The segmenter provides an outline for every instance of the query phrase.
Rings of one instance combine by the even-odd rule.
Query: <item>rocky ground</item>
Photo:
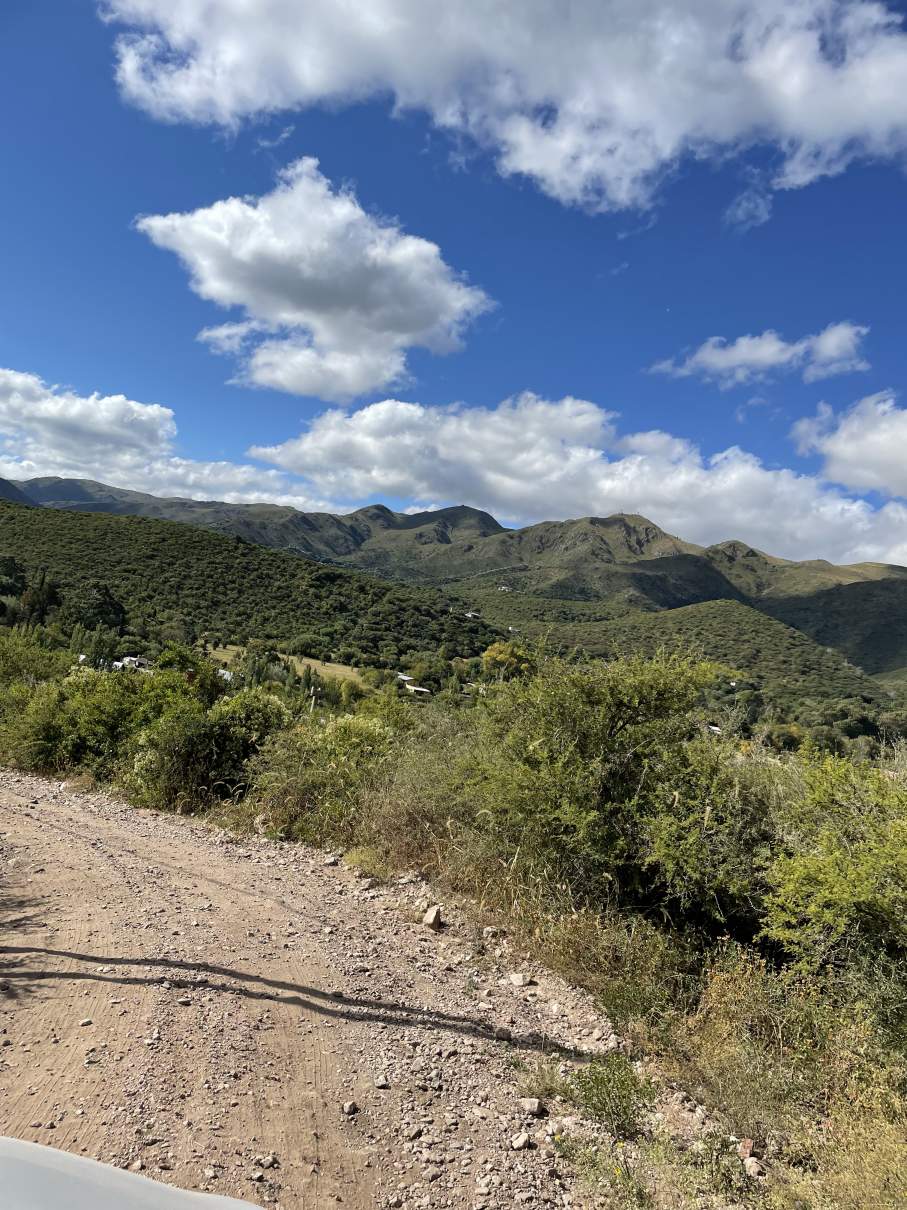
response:
[[[541,1059],[569,1066],[618,1042],[587,996],[519,959],[505,939],[470,923],[445,903],[435,920],[424,884],[414,877],[376,886],[328,855],[301,846],[232,837],[206,824],[134,810],[102,793],[77,793],[59,784],[2,770],[0,781],[0,1131],[129,1168],[186,1188],[213,1191],[288,1210],[326,1207],[577,1207],[587,1204],[551,1139],[565,1127],[566,1106],[525,1099],[519,1071]],[[573,1118],[568,1130],[591,1128]]]

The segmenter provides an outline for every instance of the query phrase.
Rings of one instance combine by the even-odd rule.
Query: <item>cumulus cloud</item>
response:
[[[459,348],[464,328],[491,304],[483,291],[467,282],[446,264],[436,243],[404,233],[396,224],[367,214],[350,189],[333,189],[313,158],[302,158],[283,171],[273,191],[259,198],[229,198],[192,212],[141,217],[136,226],[159,247],[176,253],[188,271],[194,293],[222,307],[240,309],[243,318],[204,330],[199,337],[216,351],[238,358],[240,381],[339,402],[400,382],[406,375],[406,353],[415,346],[443,354]]]
[[[329,0],[106,0],[101,12],[122,28],[117,39],[117,75],[123,95],[160,119],[233,125],[250,116],[391,95],[397,107],[423,109],[438,126],[491,149],[503,174],[522,173],[559,201],[599,210],[648,205],[661,179],[684,157],[723,157],[755,144],[771,146],[778,155],[773,187],[793,188],[842,171],[858,157],[901,161],[907,146],[907,41],[898,12],[879,0],[629,0],[575,0],[567,6],[544,0],[373,0],[366,4],[340,4]]]
[[[895,394],[889,390],[865,397],[844,413],[837,414],[826,404],[821,404],[815,417],[802,420],[794,425],[792,432],[801,454],[817,453],[823,457],[823,475],[830,480],[861,490],[875,490],[887,495],[907,497],[907,410],[898,407]]]
[[[623,431],[618,414],[589,401],[570,397],[550,401],[528,392],[489,408],[439,407],[388,399],[350,413],[336,408],[318,415],[302,433],[282,443],[250,450],[248,462],[195,460],[178,454],[173,410],[120,396],[86,395],[47,384],[34,374],[0,369],[0,476],[17,479],[46,475],[87,478],[155,494],[241,502],[270,501],[308,510],[343,512],[375,500],[398,500],[418,508],[465,502],[517,524],[623,511],[642,513],[673,532],[705,544],[734,536],[792,559],[820,555],[836,561],[871,559],[907,563],[907,505],[895,499],[878,508],[814,476],[769,467],[736,446],[709,457],[685,438],[658,430]],[[825,454],[827,474],[841,482],[907,494],[907,480],[891,451],[903,450],[907,419],[889,394],[865,399],[840,418],[825,410],[795,430],[801,451]],[[851,445],[858,453],[846,461]]]
[[[871,367],[861,353],[862,342],[869,331],[868,327],[843,321],[831,324],[822,331],[793,342],[785,341],[776,331],[769,329],[758,335],[744,335],[731,342],[722,337],[711,337],[686,357],[664,360],[651,367],[651,371],[679,378],[695,376],[716,383],[724,389],[764,379],[775,373],[799,371],[804,381],[809,382],[841,374],[867,370]]]
[[[234,501],[274,500],[303,508],[323,507],[323,502],[308,495],[279,471],[224,461],[200,461],[179,456],[173,449],[177,431],[173,410],[160,405],[135,402],[122,395],[81,395],[68,389],[49,385],[33,374],[0,368],[0,476],[15,479],[49,476],[93,479],[117,486],[159,494]]]
[[[300,476],[325,495],[359,499],[403,498],[422,506],[466,502],[514,523],[625,511],[642,513],[674,532],[705,544],[736,536],[774,553],[796,558],[822,556],[839,561],[874,559],[907,562],[907,506],[893,501],[879,509],[828,486],[815,477],[765,466],[758,458],[735,446],[708,458],[689,440],[659,431],[620,433],[617,414],[588,401],[570,397],[550,402],[528,392],[492,408],[438,407],[387,399],[350,413],[334,410],[319,416],[298,436],[279,445],[252,449],[252,455]]]

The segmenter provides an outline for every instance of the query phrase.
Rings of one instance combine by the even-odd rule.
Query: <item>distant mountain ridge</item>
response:
[[[291,507],[266,503],[244,504],[155,496],[82,479],[37,478],[8,485],[36,505],[64,510],[138,516],[184,522],[253,541],[261,545],[322,560],[359,562],[351,558],[376,532],[402,531],[408,533],[426,531],[415,541],[449,543],[453,536],[479,538],[504,530],[489,514],[463,506],[416,514],[396,513],[382,505],[371,505],[347,515],[302,512]]]
[[[506,529],[487,512],[464,505],[410,514],[374,504],[348,514],[308,513],[275,504],[241,504],[160,497],[80,479],[40,478],[6,484],[9,490],[44,508],[147,517],[182,522],[279,550],[413,584],[445,588],[478,609],[492,623],[530,633],[555,632],[560,641],[580,643],[593,653],[609,650],[608,622],[726,600],[790,626],[825,648],[833,648],[854,665],[888,681],[907,680],[907,568],[870,562],[839,567],[823,560],[792,561],[766,554],[737,539],[705,547],[687,542],[637,514],[591,517]],[[722,614],[723,624],[745,625],[746,612]],[[639,633],[655,633],[639,620]]]
[[[35,501],[23,492],[20,487],[11,481],[0,478],[0,499],[22,504],[30,505],[34,505]]]

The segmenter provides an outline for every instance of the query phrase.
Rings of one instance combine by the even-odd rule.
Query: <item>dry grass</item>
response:
[[[305,666],[310,667],[322,677],[353,681],[360,686],[364,684],[359,671],[351,666],[337,663],[321,661],[314,658],[282,654],[295,668],[301,674]],[[211,657],[219,662],[229,663],[245,649],[235,643],[222,646],[209,648]]]

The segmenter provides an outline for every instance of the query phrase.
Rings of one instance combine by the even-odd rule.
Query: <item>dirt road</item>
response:
[[[506,948],[444,906],[445,927],[437,934],[420,922],[424,888],[415,878],[376,888],[321,853],[297,846],[233,838],[207,825],[133,810],[102,794],[76,794],[57,784],[0,770],[0,1132],[125,1166],[180,1186],[223,1193],[290,1210],[327,1207],[497,1207],[583,1204],[549,1141],[557,1122],[535,1117],[520,1102],[518,1067],[552,1051],[561,1059],[608,1044],[608,1030],[581,994],[524,965]]]

